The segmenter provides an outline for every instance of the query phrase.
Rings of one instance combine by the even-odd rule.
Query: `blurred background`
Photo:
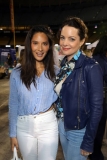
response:
[[[56,34],[60,25],[64,19],[65,18],[69,16],[75,16],[79,17],[84,20],[89,30],[88,39],[88,43],[92,43],[99,39],[103,35],[107,34],[107,0],[44,0],[26,0],[28,1],[22,0],[0,0],[0,48],[2,48],[6,46],[9,47],[9,45],[12,47],[17,49],[18,45],[24,45],[24,41],[27,33],[30,28],[31,27],[36,24],[46,24],[50,26],[56,36]],[[14,41],[14,36],[13,32],[15,32],[15,44]],[[58,43],[58,41],[55,37],[55,43]]]

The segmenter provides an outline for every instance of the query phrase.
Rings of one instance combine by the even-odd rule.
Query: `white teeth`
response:
[[[37,53],[37,56],[43,56],[43,54],[41,54]]]

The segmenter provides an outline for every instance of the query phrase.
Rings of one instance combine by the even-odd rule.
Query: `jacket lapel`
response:
[[[78,69],[82,67],[83,63],[86,58],[86,57],[82,52],[79,58],[75,63],[75,66],[72,72],[66,79],[63,84],[67,83],[72,82],[72,80],[73,76],[76,71],[76,69]]]

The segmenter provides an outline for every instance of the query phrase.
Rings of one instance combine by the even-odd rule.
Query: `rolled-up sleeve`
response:
[[[9,133],[10,137],[16,137],[16,127],[17,119],[18,105],[18,94],[16,85],[15,74],[15,70],[13,70],[10,77],[10,87],[9,102]]]

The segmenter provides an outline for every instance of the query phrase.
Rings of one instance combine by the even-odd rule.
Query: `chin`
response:
[[[36,61],[41,62],[42,62],[44,58],[40,59],[36,59]]]

